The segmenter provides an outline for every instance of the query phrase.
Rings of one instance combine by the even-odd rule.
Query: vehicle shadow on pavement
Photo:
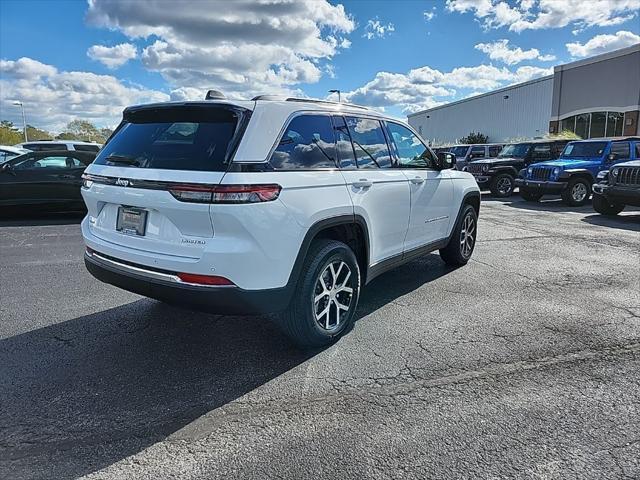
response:
[[[384,274],[376,278],[363,289],[359,302],[356,319],[361,319],[400,297],[410,293],[423,285],[443,276],[454,270],[443,262],[436,252],[419,258]]]
[[[0,213],[0,227],[7,226],[15,227],[24,226],[69,225],[80,224],[86,213],[81,211],[73,212],[45,212],[19,211],[12,210]]]
[[[156,443],[209,412],[225,405],[299,365],[319,352],[303,352],[296,349],[266,317],[224,317],[182,310],[146,298],[134,302],[8,338],[0,341],[0,431],[4,432],[0,442],[0,478],[75,478],[101,469]],[[451,271],[436,255],[428,255],[375,279],[364,291],[357,316],[361,318],[414,289]]]
[[[590,203],[586,205],[578,207],[574,207],[564,204],[561,199],[542,200],[538,202],[531,202],[518,198],[511,197],[509,198],[502,199],[507,206],[524,210],[544,212],[562,212],[587,213],[593,213],[593,209]]]
[[[609,217],[597,214],[588,216],[581,219],[583,222],[595,225],[640,232],[640,211],[635,211],[630,214],[621,214],[614,217]]]
[[[98,470],[154,444],[205,414],[234,400],[307,360],[313,354],[300,352],[264,317],[223,317],[181,310],[150,300],[145,299],[5,339],[0,341],[0,441],[0,478],[74,478]]]

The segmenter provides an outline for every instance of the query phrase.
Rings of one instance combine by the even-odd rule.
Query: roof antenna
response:
[[[206,96],[205,95],[205,100],[209,100],[226,99],[226,96],[221,92],[217,90],[208,90]]]

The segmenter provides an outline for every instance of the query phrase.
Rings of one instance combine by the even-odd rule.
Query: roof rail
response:
[[[286,98],[286,101],[295,102],[314,103],[332,105],[342,105],[347,106],[352,108],[356,108],[364,110],[370,110],[366,107],[362,106],[348,103],[331,101],[318,99],[300,98],[294,97]]]
[[[264,95],[259,95],[252,98],[251,101],[261,101],[259,100],[268,101],[284,101],[288,98],[287,97],[283,95],[263,94]]]

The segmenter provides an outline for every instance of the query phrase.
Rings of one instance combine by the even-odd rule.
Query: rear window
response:
[[[569,143],[565,148],[562,154],[562,157],[601,157],[607,144],[606,142],[576,142],[574,143]]]
[[[53,143],[51,144],[26,144],[22,146],[25,148],[34,151],[46,151],[63,150],[67,150],[67,144],[59,144]]]
[[[95,160],[95,164],[174,170],[205,171],[226,171],[229,159],[237,142],[239,124],[244,113],[237,109],[208,106],[204,107],[180,107],[145,109],[135,112],[126,113],[123,122],[110,140],[102,149]]]
[[[97,152],[99,151],[99,146],[97,145],[74,144],[74,148],[76,151]]]

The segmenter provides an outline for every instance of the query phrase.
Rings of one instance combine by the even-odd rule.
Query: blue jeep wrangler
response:
[[[580,206],[586,204],[589,200],[593,184],[596,180],[599,172],[609,169],[612,165],[633,159],[636,154],[636,145],[640,143],[640,137],[628,137],[611,139],[596,139],[570,142],[565,147],[560,157],[556,160],[531,164],[528,168],[521,170],[516,183],[523,198],[528,201],[539,201],[544,194],[560,194],[564,202],[571,206]]]

